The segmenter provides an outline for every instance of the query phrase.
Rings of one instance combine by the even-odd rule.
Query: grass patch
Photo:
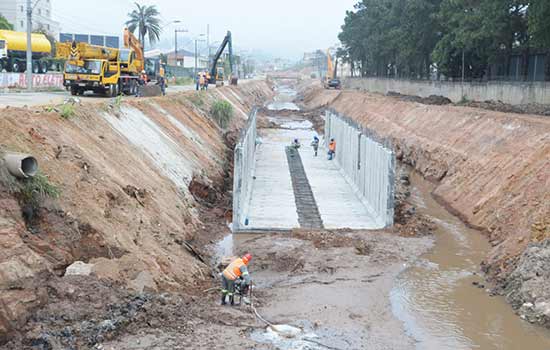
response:
[[[212,104],[210,112],[211,116],[221,128],[227,128],[234,115],[234,110],[232,105],[228,102],[224,100],[217,100]]]
[[[44,199],[49,198],[57,199],[60,195],[60,190],[54,185],[50,183],[48,177],[40,172],[32,178],[26,179],[22,181],[21,186],[21,193],[23,202],[31,205],[36,208],[40,205]]]
[[[175,82],[174,80],[173,85],[193,85],[194,83],[194,79],[190,77],[176,77]]]
[[[196,92],[188,96],[186,96],[187,98],[195,107],[200,108],[204,107],[205,104],[204,95],[198,92]]]
[[[60,112],[60,116],[64,119],[70,119],[76,115],[76,111],[74,105],[70,103],[66,103],[61,106]]]

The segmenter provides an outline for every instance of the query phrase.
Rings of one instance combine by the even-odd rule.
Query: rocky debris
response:
[[[195,174],[192,179],[189,185],[189,191],[198,202],[205,205],[211,207],[217,204],[221,197],[220,192],[215,188],[212,180],[204,176]]]
[[[437,95],[431,95],[427,97],[423,97],[410,95],[404,95],[393,91],[389,91],[386,95],[391,97],[395,97],[400,99],[404,101],[413,102],[430,105],[445,105],[452,104],[452,101],[448,98],[443,96]]]
[[[394,216],[395,228],[397,232],[404,236],[421,236],[431,234],[434,228],[433,222],[426,216],[418,213],[415,206],[409,201],[411,184],[409,175],[410,169],[405,166],[401,165],[397,167],[395,185],[395,201]]]
[[[520,316],[530,322],[550,327],[550,238],[538,243],[531,243],[521,256],[516,268],[510,275],[506,284],[503,289],[503,293],[510,304],[516,309]]]
[[[65,276],[70,276],[74,275],[83,276],[89,276],[92,272],[94,264],[87,264],[81,261],[77,261],[72,264],[68,266],[65,272]]]
[[[537,115],[550,116],[550,105],[546,105],[533,103],[531,104],[513,105],[505,103],[501,101],[489,100],[484,101],[470,101],[460,102],[454,105],[460,106],[464,106],[468,107],[479,108],[506,113],[525,114]]]

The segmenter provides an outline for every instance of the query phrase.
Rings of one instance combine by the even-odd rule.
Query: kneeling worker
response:
[[[251,254],[246,253],[242,258],[235,259],[231,264],[229,264],[222,274],[222,305],[226,305],[226,296],[229,296],[230,305],[234,305],[234,297],[235,283],[238,278],[242,277],[244,280],[243,286],[250,286],[251,280],[247,267],[252,258]]]

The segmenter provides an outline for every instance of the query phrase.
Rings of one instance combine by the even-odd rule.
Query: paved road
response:
[[[8,106],[15,107],[32,106],[36,106],[62,103],[65,99],[71,97],[70,93],[66,91],[62,91],[58,92],[18,92],[0,93],[0,108],[4,108]],[[184,91],[194,90],[194,85],[186,85],[184,86],[169,86],[167,90],[167,94],[172,94]],[[87,102],[100,102],[105,101],[106,97],[99,95],[95,95],[88,92],[84,97],[78,97]],[[130,96],[128,98],[135,98]]]

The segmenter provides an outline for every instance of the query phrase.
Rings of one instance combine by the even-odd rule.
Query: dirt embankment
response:
[[[64,308],[43,309],[50,302],[59,301],[60,296],[77,299],[79,285],[91,288],[80,294],[103,291],[105,283],[114,285],[106,289],[153,293],[164,291],[192,292],[204,285],[210,274],[209,267],[194,255],[191,245],[203,242],[196,239],[199,233],[204,241],[205,220],[211,223],[212,217],[205,218],[202,210],[219,206],[216,202],[229,184],[231,135],[243,124],[251,107],[269,97],[272,91],[265,82],[253,82],[237,87],[227,87],[202,93],[189,92],[162,98],[150,98],[121,102],[106,99],[106,103],[74,105],[74,115],[61,116],[61,108],[37,107],[32,109],[7,108],[0,111],[0,151],[19,151],[33,154],[39,161],[42,174],[39,181],[17,181],[0,165],[0,337],[0,344],[10,340],[12,349],[49,343],[45,348],[79,348],[79,334],[70,327],[60,333],[50,332],[40,321],[40,312],[49,315],[50,323],[68,326],[73,322],[90,321],[89,327],[96,328],[98,319],[60,314]],[[227,100],[234,108],[234,117],[229,128],[223,131],[209,115],[210,108],[216,100]],[[62,277],[67,267],[77,261],[89,263],[80,273],[91,273],[89,285],[71,277]],[[223,222],[226,208],[215,210],[216,220]],[[111,301],[109,296],[100,293],[104,307]],[[118,330],[123,322],[108,326]],[[114,291],[111,298],[117,299]]]
[[[494,247],[482,265],[516,309],[526,304],[522,309],[542,323],[548,322],[550,295],[546,291],[550,290],[547,278],[549,268],[542,263],[547,254],[540,254],[549,245],[542,243],[550,238],[550,119],[543,117],[502,113],[473,108],[450,106],[433,106],[402,101],[397,99],[369,93],[346,91],[338,93],[315,87],[304,96],[304,104],[311,108],[329,106],[358,121],[381,136],[391,139],[395,147],[399,160],[412,166],[423,175],[437,184],[433,194],[439,201],[469,224],[484,231]],[[526,271],[537,266],[543,269],[535,274]]]

